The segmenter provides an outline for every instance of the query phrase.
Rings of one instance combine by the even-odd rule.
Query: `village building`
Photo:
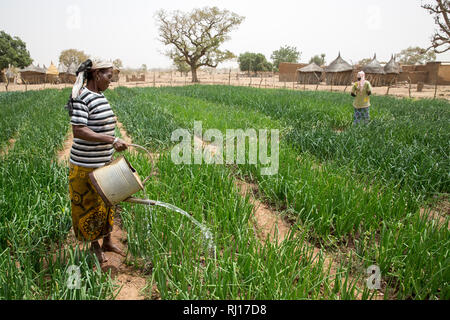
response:
[[[40,84],[45,83],[46,75],[46,70],[44,70],[38,66],[31,64],[31,65],[25,68],[19,70],[20,76],[21,79],[23,83],[30,84]]]
[[[322,74],[324,70],[315,63],[313,61],[312,63],[302,68],[298,69],[298,83],[303,84],[316,84],[320,83],[322,78]]]
[[[325,68],[325,77],[327,85],[347,85],[351,84],[352,80],[353,68],[349,63],[342,59],[340,52],[338,56],[328,67]]]
[[[373,59],[368,63],[364,66],[362,68],[366,76],[366,80],[370,82],[373,87],[383,86],[385,82],[385,73],[384,68],[376,58],[376,54],[375,54]]]

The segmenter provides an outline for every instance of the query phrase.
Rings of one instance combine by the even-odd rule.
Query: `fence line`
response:
[[[326,82],[320,82],[316,84],[309,84],[296,82],[292,82],[292,87],[288,86],[286,81],[280,82],[278,78],[274,73],[260,74],[256,77],[248,76],[248,74],[238,73],[232,73],[231,71],[223,74],[198,75],[200,84],[215,85],[223,85],[244,86],[258,88],[266,88],[309,91],[331,91],[346,92],[349,85],[337,85],[334,83],[341,83],[346,75],[339,75],[331,79],[327,85]],[[441,98],[450,99],[450,86],[438,86],[437,83],[425,86],[423,91],[416,94],[412,93],[413,87],[410,81],[395,84],[391,81],[382,87],[374,87],[373,91],[375,95],[381,95],[400,96],[414,98]],[[151,72],[149,77],[145,77],[145,81],[140,81],[128,82],[124,81],[124,76],[117,82],[112,82],[110,88],[115,88],[119,86],[130,87],[155,87],[192,85],[193,84],[187,74],[178,76],[168,72]],[[63,83],[61,84],[26,84],[0,83],[0,92],[7,91],[15,91],[42,90],[48,88],[53,88],[62,89],[72,87],[72,84]],[[259,82],[252,79],[259,77]]]

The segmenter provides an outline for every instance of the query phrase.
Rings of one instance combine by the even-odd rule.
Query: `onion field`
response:
[[[151,265],[151,271],[146,273],[148,287],[156,286],[160,299],[271,299],[450,299],[449,212],[441,212],[438,220],[430,212],[448,199],[450,176],[450,105],[447,101],[399,99],[388,97],[372,97],[371,123],[353,127],[352,97],[348,94],[325,92],[306,92],[225,86],[195,86],[157,88],[118,88],[104,92],[116,115],[134,142],[160,155],[154,161],[155,173],[137,197],[163,201],[181,208],[210,230],[215,248],[213,255],[198,227],[183,216],[167,209],[124,203],[120,215],[127,237],[130,263],[140,269]],[[118,288],[111,274],[102,272],[96,259],[85,249],[63,245],[71,231],[70,201],[68,195],[68,168],[56,161],[56,154],[62,147],[70,126],[67,111],[63,108],[70,90],[45,90],[37,92],[9,92],[0,94],[0,150],[9,150],[0,155],[0,299],[114,299]],[[279,130],[279,164],[275,175],[264,175],[261,163],[210,164],[206,163],[176,164],[171,157],[173,148],[178,142],[171,139],[172,133],[181,128],[195,135],[195,122],[201,122],[203,135],[209,128],[225,134],[230,129]],[[274,213],[289,223],[290,231],[283,241],[259,239],[251,196],[271,207]],[[126,152],[126,156],[142,178],[152,171],[146,154]],[[70,265],[77,265],[82,273],[80,289],[67,288]],[[371,265],[379,268],[379,287],[375,289],[368,285],[368,269]],[[257,187],[253,195],[242,196],[236,181],[243,181]],[[251,156],[246,148],[246,160]]]

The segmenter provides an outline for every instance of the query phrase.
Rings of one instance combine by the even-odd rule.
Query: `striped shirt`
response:
[[[73,125],[82,125],[86,126],[94,132],[114,136],[115,132],[116,119],[109,103],[103,94],[93,92],[83,87],[77,101],[73,103],[73,111],[70,122]],[[70,163],[83,167],[92,168],[96,168],[101,167],[111,160],[114,149],[112,144],[100,142],[92,142],[83,140],[78,138],[74,138],[70,154]]]

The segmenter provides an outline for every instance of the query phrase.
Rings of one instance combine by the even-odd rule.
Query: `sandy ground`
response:
[[[240,86],[249,86],[259,88],[283,88],[301,91],[305,90],[312,91],[341,91],[350,92],[350,86],[330,86],[323,83],[318,86],[314,85],[304,85],[292,82],[280,82],[278,76],[267,75],[264,77],[259,76],[250,78],[247,74],[234,72],[230,73],[215,73],[199,72],[198,76],[201,84],[229,85]],[[180,74],[179,72],[147,72],[145,82],[126,82],[126,77],[121,75],[119,81],[111,84],[110,88],[113,89],[119,86],[132,87],[152,87],[175,86],[191,85],[191,78]],[[411,85],[411,89],[407,83],[400,83],[395,86],[389,88],[389,95],[398,97],[425,98],[434,98],[435,94],[435,87],[431,85],[425,85],[422,92],[417,92],[417,85]],[[60,89],[73,87],[69,84],[60,84],[56,85],[48,84],[33,85],[11,84],[8,87],[8,91],[42,90],[49,88],[56,88]],[[437,86],[436,97],[437,98],[450,100],[450,86]],[[373,95],[386,95],[389,87],[373,87]],[[0,83],[0,92],[6,91],[6,87],[5,83]]]

